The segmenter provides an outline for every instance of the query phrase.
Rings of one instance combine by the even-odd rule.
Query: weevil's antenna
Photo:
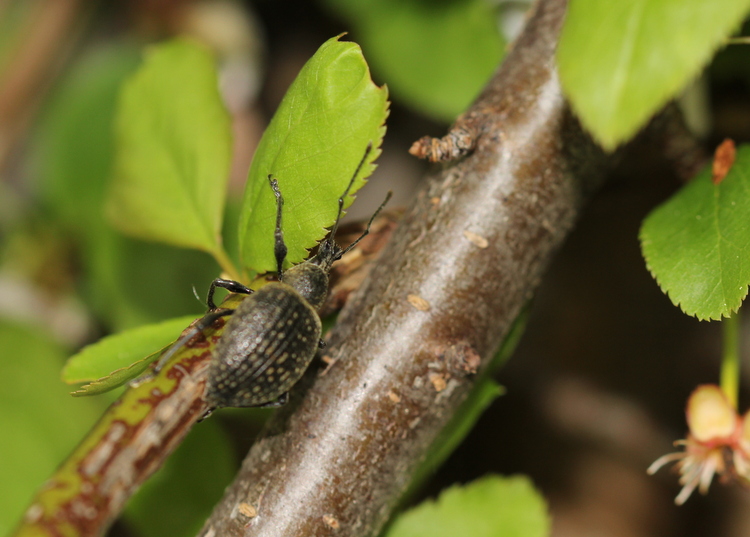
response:
[[[384,200],[373,214],[370,219],[368,223],[364,232],[353,242],[348,246],[342,250],[336,255],[334,260],[338,260],[344,255],[351,250],[364,238],[369,234],[371,225],[375,219],[384,207],[388,202],[392,196],[393,192],[389,190]]]
[[[331,241],[332,241],[337,231],[343,210],[345,200],[364,164],[372,149],[372,142],[369,142],[365,152],[356,169],[344,192],[338,200],[338,213],[334,224],[329,235]]]
[[[336,244],[334,238],[337,231],[343,210],[344,202],[367,159],[372,149],[372,142],[369,142],[365,152],[354,172],[344,192],[338,199],[338,211],[336,219],[326,239],[321,242],[319,246],[317,255],[310,261],[328,270],[331,264],[341,256],[341,250]]]

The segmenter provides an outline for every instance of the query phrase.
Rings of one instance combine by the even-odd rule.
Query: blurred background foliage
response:
[[[411,142],[424,135],[443,135],[449,122],[471,102],[502,58],[505,48],[523,23],[527,2],[507,0],[295,0],[290,2],[223,0],[10,0],[0,4],[0,350],[0,439],[0,535],[9,532],[31,495],[82,436],[113,396],[73,399],[58,377],[66,356],[104,335],[179,315],[201,314],[205,308],[192,289],[202,295],[219,270],[207,254],[147,243],[121,235],[110,226],[102,212],[112,159],[112,117],[120,83],[137,67],[144,46],[185,33],[206,42],[219,58],[221,91],[233,121],[234,146],[227,220],[236,219],[243,183],[261,133],[300,67],[326,39],[345,31],[361,45],[378,84],[388,83],[392,104],[384,150],[375,174],[349,217],[370,215],[388,189],[396,190],[394,206],[406,204],[425,166],[406,154]],[[550,501],[554,535],[746,535],[750,530],[750,497],[739,489],[718,489],[678,510],[671,504],[678,485],[669,475],[647,479],[644,468],[684,433],[683,404],[696,384],[717,380],[719,327],[685,317],[663,296],[644,268],[637,242],[638,227],[646,213],[681,184],[659,156],[658,148],[637,145],[595,200],[562,251],[535,300],[529,327],[515,356],[498,376],[508,393],[496,401],[423,492],[432,496],[450,484],[470,481],[489,472],[528,474]],[[268,411],[228,409],[197,427],[161,472],[145,486],[110,533],[123,536],[192,535],[230,480]],[[709,147],[727,135],[739,142],[750,139],[750,48],[733,46],[720,54],[682,99]],[[234,246],[233,225],[226,225],[227,246]]]

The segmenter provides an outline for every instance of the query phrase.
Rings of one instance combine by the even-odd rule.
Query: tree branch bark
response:
[[[473,386],[477,373],[489,363],[525,302],[530,298],[552,256],[572,226],[586,197],[597,187],[614,158],[603,153],[580,129],[563,97],[555,70],[554,53],[566,6],[565,0],[541,0],[503,65],[470,110],[452,128],[458,151],[446,153],[450,159],[474,151],[430,176],[365,283],[349,300],[332,334],[328,353],[334,361],[324,374],[309,372],[288,406],[275,415],[243,463],[242,469],[199,535],[291,537],[374,535],[382,528],[426,452]]]

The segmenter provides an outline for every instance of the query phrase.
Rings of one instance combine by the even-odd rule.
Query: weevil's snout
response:
[[[318,251],[316,255],[308,261],[319,267],[327,274],[329,273],[334,262],[341,258],[343,252],[341,248],[334,242],[331,236],[319,244]]]

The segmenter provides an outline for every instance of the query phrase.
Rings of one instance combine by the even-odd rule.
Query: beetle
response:
[[[282,230],[282,212],[284,201],[276,180],[269,174],[268,180],[276,199],[276,212],[274,254],[277,267],[278,282],[272,282],[255,291],[236,281],[218,278],[211,283],[206,302],[209,311],[163,355],[154,369],[155,373],[189,340],[222,316],[231,316],[212,355],[204,397],[207,405],[206,417],[216,409],[224,407],[275,407],[287,403],[290,388],[300,379],[318,350],[326,345],[320,338],[322,327],[318,312],[327,297],[329,275],[333,263],[357,245],[369,232],[372,223],[391,197],[389,193],[370,219],[364,232],[346,248],[339,247],[334,240],[343,211],[344,201],[372,149],[370,142],[344,192],[338,199],[338,213],[330,232],[319,245],[317,253],[311,258],[284,271],[283,266],[287,252]],[[236,293],[249,295],[234,309],[218,307],[214,302],[214,294],[217,287]]]

